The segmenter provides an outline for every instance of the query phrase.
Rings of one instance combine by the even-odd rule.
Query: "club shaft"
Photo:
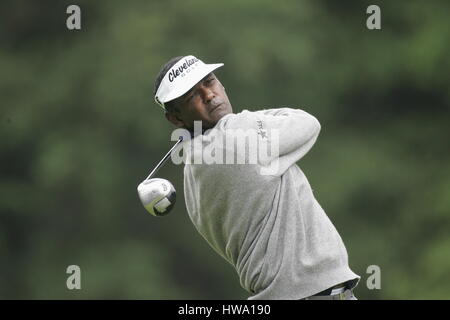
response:
[[[178,141],[176,143],[168,152],[164,157],[157,165],[152,171],[149,175],[144,181],[150,179],[158,170],[167,160],[170,156],[172,152],[178,145],[178,144],[182,142],[183,138],[181,136]]]

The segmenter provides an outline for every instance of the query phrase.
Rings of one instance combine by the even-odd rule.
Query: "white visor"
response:
[[[155,102],[165,110],[165,103],[173,100],[181,96],[187,92],[199,82],[203,78],[216,69],[224,65],[223,63],[213,64],[207,64],[195,57],[191,55],[182,58],[173,66],[170,69],[165,75],[158,88],[155,97]]]

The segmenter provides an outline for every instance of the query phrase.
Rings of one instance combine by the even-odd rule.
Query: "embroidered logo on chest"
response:
[[[257,134],[262,136],[261,137],[263,140],[265,137],[265,139],[269,138],[267,136],[267,132],[263,127],[262,121],[258,120],[257,123],[257,124],[258,129]]]

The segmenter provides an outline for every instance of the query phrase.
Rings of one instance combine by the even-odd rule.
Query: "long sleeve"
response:
[[[262,110],[254,112],[244,111],[240,114],[239,121],[237,121],[238,127],[248,129],[253,129],[258,132],[260,140],[267,143],[267,148],[272,151],[265,154],[267,156],[259,163],[267,169],[266,173],[272,175],[279,175],[283,173],[292,165],[301,159],[311,148],[314,144],[319,134],[321,127],[319,122],[315,117],[304,111],[299,109],[283,108],[273,109]]]
[[[315,117],[304,111],[299,109],[283,108],[278,109],[273,109],[263,110],[255,112],[257,116],[262,122],[262,127],[265,123],[268,130],[278,130],[279,146],[279,155],[284,156],[292,154],[294,162],[296,162],[302,158],[311,148],[315,142],[319,134],[321,127],[319,122]]]

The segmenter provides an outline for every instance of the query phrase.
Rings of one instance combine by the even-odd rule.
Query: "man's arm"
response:
[[[259,125],[263,127],[273,137],[277,137],[273,135],[275,130],[278,134],[279,156],[290,158],[292,164],[301,159],[311,148],[315,142],[319,134],[321,127],[319,122],[315,117],[300,109],[281,108],[279,109],[273,109],[257,111],[255,113],[256,117],[261,121]],[[276,143],[276,141],[271,141],[271,143]]]
[[[283,108],[278,109],[272,109],[257,111],[255,113],[262,122],[262,126],[266,125],[268,130],[278,130],[280,142],[280,156],[286,155],[293,152],[299,152],[297,161],[306,154],[315,142],[319,134],[321,127],[320,123],[315,117],[304,111],[299,109]]]
[[[315,117],[300,109],[282,108],[277,109],[270,109],[251,112],[247,110],[242,111],[236,118],[227,125],[227,128],[232,129],[255,130],[259,141],[258,146],[258,162],[261,166],[266,167],[277,168],[269,172],[277,172],[269,175],[278,175],[283,173],[291,166],[301,159],[311,148],[314,144],[319,134],[321,127],[319,122]]]

